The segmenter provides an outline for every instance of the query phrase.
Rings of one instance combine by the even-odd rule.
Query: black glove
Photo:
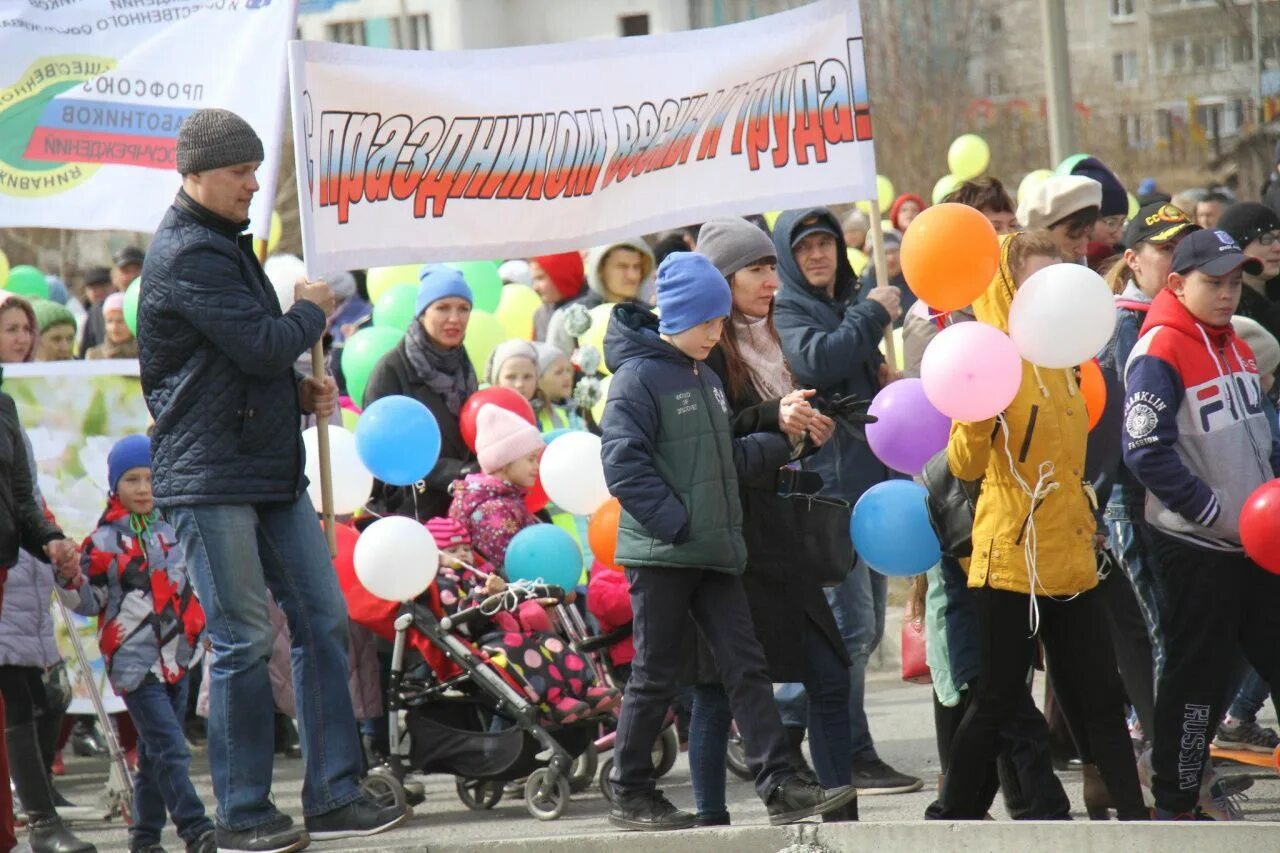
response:
[[[878,422],[878,417],[866,414],[871,401],[861,400],[854,394],[829,398],[816,396],[810,400],[812,406],[818,411],[836,421],[838,426],[843,426],[859,439],[865,441],[865,425]]]

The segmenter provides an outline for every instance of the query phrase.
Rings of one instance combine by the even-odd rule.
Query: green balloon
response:
[[[362,329],[346,341],[341,358],[341,364],[348,394],[357,404],[363,407],[366,386],[372,371],[382,357],[396,346],[403,336],[403,332],[392,328],[375,326]]]
[[[449,266],[461,272],[473,295],[473,306],[475,310],[492,313],[497,309],[502,296],[503,283],[492,261],[451,262]]]
[[[48,299],[49,295],[48,283],[43,273],[34,266],[26,265],[21,265],[12,267],[4,283],[4,289],[12,293],[28,298]]]
[[[125,291],[123,308],[124,318],[127,326],[136,338],[138,333],[137,320],[141,281],[140,277],[136,277],[129,285]]]
[[[1091,155],[1084,153],[1078,153],[1065,158],[1057,167],[1055,171],[1055,175],[1060,176],[1065,176],[1070,175],[1077,164],[1083,160],[1089,158]]]
[[[400,284],[389,288],[377,301],[373,310],[373,323],[375,327],[392,328],[402,333],[406,332],[414,319],[418,286],[410,284]]]

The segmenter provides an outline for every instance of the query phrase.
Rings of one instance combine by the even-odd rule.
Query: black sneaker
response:
[[[823,823],[859,822],[858,804],[856,796],[843,807],[823,814],[822,819]]]
[[[186,844],[186,853],[217,853],[218,849],[216,834],[215,830],[209,829],[192,841]]]
[[[843,809],[857,797],[857,790],[851,786],[825,790],[821,785],[797,775],[789,778],[777,786],[767,799],[766,805],[771,825],[780,825],[794,822],[818,815],[823,815]]]
[[[286,815],[280,814],[267,822],[244,830],[233,830],[219,826],[215,829],[216,849],[221,853],[293,853],[308,847],[309,841],[307,833],[295,827],[291,818]]]
[[[166,849],[158,842],[136,842],[130,841],[129,853],[167,853]]]
[[[855,762],[852,769],[852,782],[860,796],[868,796],[910,793],[920,790],[923,786],[923,781],[919,778],[900,773],[879,758],[869,761]]]
[[[407,808],[394,805],[381,807],[364,797],[342,807],[320,815],[304,818],[307,831],[312,840],[320,841],[356,837],[366,837],[375,835],[391,829],[403,822],[411,815]]]
[[[622,829],[646,831],[657,831],[687,829],[696,825],[696,819],[694,815],[678,809],[657,789],[650,792],[619,796],[611,806],[609,820],[611,824]]]
[[[703,814],[697,814],[695,817],[695,826],[700,828],[707,827],[731,826],[731,821],[730,816],[726,811],[721,813]]]

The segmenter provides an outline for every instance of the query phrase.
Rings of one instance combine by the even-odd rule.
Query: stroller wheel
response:
[[[653,748],[651,758],[654,768],[654,778],[660,778],[666,775],[673,767],[679,754],[679,742],[677,733],[674,725],[663,730]]]
[[[555,820],[562,816],[566,810],[571,796],[570,782],[567,776],[563,775],[558,776],[554,785],[549,784],[547,768],[541,768],[534,771],[527,780],[525,790],[526,808],[533,817],[543,821]]]
[[[731,729],[726,752],[726,765],[729,771],[742,780],[749,781],[754,778],[747,765],[741,737],[735,724]]]
[[[402,784],[392,773],[389,769],[379,767],[371,770],[362,781],[360,786],[363,793],[382,808],[393,806],[403,809],[407,804],[406,792]]]
[[[503,788],[500,782],[469,779],[462,777],[456,777],[455,786],[457,794],[462,803],[470,810],[482,811],[494,808],[503,797]]]
[[[614,764],[614,759],[611,756],[602,763],[599,774],[599,788],[606,801],[610,803],[614,802],[615,796],[610,779]]]
[[[593,743],[588,743],[587,747],[574,761],[569,774],[571,792],[579,793],[588,789],[594,780],[598,766],[598,751]]]

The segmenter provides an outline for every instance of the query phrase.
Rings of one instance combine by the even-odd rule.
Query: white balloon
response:
[[[276,293],[282,311],[287,312],[294,304],[294,287],[299,278],[306,279],[306,268],[302,260],[290,254],[277,254],[268,258],[264,264],[264,270]]]
[[[372,523],[358,538],[353,557],[356,575],[361,584],[373,595],[388,601],[410,601],[425,591],[434,579],[438,570],[438,548],[431,533],[414,519],[402,516],[388,516]]]
[[[611,498],[606,484],[601,457],[601,439],[589,432],[567,432],[552,441],[541,458],[540,477],[547,496],[560,508],[573,515],[590,515]]]
[[[1023,358],[1038,366],[1049,368],[1068,368],[1077,366],[1096,356],[1111,338],[1116,320],[1113,294],[1103,279],[1087,267],[1078,264],[1058,263],[1039,270],[1023,283],[1014,297],[1009,316],[1010,335]]]
[[[368,502],[373,486],[373,476],[364,465],[359,456],[354,434],[341,427],[330,424],[328,430],[330,449],[330,462],[333,484],[334,514],[339,515],[350,515]],[[322,503],[317,428],[313,426],[302,432],[306,458],[305,472],[309,482],[308,493],[316,510],[322,512]]]

